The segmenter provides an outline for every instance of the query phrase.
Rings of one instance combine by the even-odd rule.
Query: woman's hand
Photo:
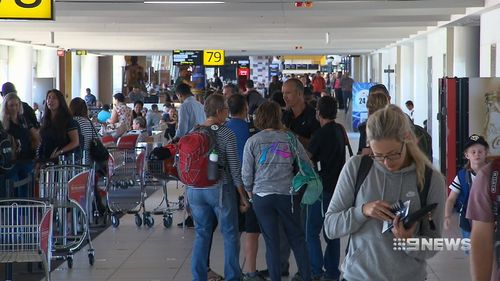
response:
[[[401,221],[399,216],[396,216],[393,221],[393,226],[392,231],[396,239],[397,238],[411,238],[415,232],[416,227],[417,223],[415,223],[408,229],[405,228],[402,221]]]
[[[54,159],[58,158],[62,153],[63,155],[63,151],[58,148],[56,148],[52,153],[50,157],[50,159]]]
[[[390,210],[390,206],[387,202],[380,200],[376,200],[378,201],[374,201],[367,203],[365,203],[362,207],[362,211],[365,216],[384,221],[390,221],[394,220],[395,216]]]
[[[240,204],[239,208],[241,213],[245,213],[250,207],[250,205],[247,198],[244,196],[240,196]]]

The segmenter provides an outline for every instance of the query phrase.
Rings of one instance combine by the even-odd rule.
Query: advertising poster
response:
[[[192,76],[191,80],[196,83],[192,91],[195,95],[203,94],[205,89],[205,78],[206,80],[205,72],[205,68],[202,66],[196,65],[198,66],[193,66],[192,75]]]
[[[374,85],[374,83],[355,82],[353,85],[352,100],[353,105],[352,106],[352,120],[353,130],[357,132],[359,124],[368,119],[368,111],[366,107],[366,103],[370,87]]]

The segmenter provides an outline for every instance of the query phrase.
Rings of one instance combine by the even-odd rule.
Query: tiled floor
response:
[[[190,265],[191,253],[195,230],[178,228],[175,224],[183,219],[184,212],[176,212],[174,216],[174,225],[166,230],[162,225],[161,216],[155,216],[156,223],[152,229],[135,227],[133,215],[127,215],[122,218],[120,226],[116,229],[110,228],[95,239],[94,244],[96,251],[96,262],[94,266],[89,266],[86,251],[81,251],[76,254],[73,268],[68,270],[66,262],[52,273],[52,280],[57,281],[62,280],[85,281],[89,280],[100,281],[164,281],[171,280],[186,281],[191,280]],[[454,281],[470,280],[469,263],[468,258],[461,252],[442,251],[429,261],[427,280]],[[211,266],[216,272],[223,273],[223,244],[220,233],[216,232],[211,257]],[[257,266],[259,270],[265,268],[265,245],[261,236]],[[148,199],[147,204],[148,209],[155,208],[159,204],[162,194],[161,189]],[[173,185],[169,186],[170,200],[175,200],[182,190]],[[357,133],[350,133],[353,149],[357,150]],[[444,233],[448,237],[459,237],[458,231]],[[296,268],[292,260],[290,273],[296,272]],[[345,240],[341,248],[345,248]],[[241,264],[244,258],[239,258]],[[290,280],[288,277],[282,280]]]

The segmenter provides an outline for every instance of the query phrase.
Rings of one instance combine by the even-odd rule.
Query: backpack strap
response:
[[[353,206],[355,205],[356,198],[361,186],[366,178],[373,164],[373,160],[370,156],[364,155],[361,160],[360,166],[359,166],[356,179],[355,186]]]
[[[419,191],[419,197],[421,205],[420,208],[426,207],[427,203],[427,199],[429,191],[432,178],[433,170],[428,166],[426,166],[424,175],[425,179],[424,181],[424,185],[421,191]],[[436,229],[436,227],[432,219],[431,212],[429,212],[427,216],[427,217],[431,231]],[[420,226],[420,233],[423,233],[423,223],[421,223]]]
[[[370,156],[364,155],[361,159],[356,178],[354,189],[354,199],[352,205],[354,207],[357,195],[359,192],[360,188],[362,184],[366,178],[373,164],[373,160]],[[348,241],[346,246],[345,253],[347,255],[351,238],[351,234],[349,234]]]
[[[346,147],[347,146],[350,156],[351,158],[354,155],[351,147],[349,139],[347,135],[347,133],[344,127],[340,124],[337,124],[340,126],[343,133],[344,138],[345,142]],[[365,176],[366,178],[366,175]]]
[[[431,168],[427,166],[425,168],[425,179],[423,188],[419,193],[420,200],[421,204],[421,208],[422,208],[427,205],[427,199],[430,187],[432,175],[433,172]]]

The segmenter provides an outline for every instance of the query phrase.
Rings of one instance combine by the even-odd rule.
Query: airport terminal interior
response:
[[[341,238],[334,267],[326,257],[330,241],[317,229],[326,258],[313,257],[308,239],[311,204],[291,205],[290,225],[280,222],[280,227],[298,227],[300,242],[295,241],[283,276],[276,277],[271,261],[280,259],[267,253],[278,234],[266,229],[270,224],[263,211],[252,212],[255,225],[264,235],[233,231],[240,247],[229,246],[224,210],[235,214],[238,207],[222,209],[224,191],[216,199],[219,224],[210,243],[208,273],[198,274],[206,259],[196,256],[206,250],[207,228],[198,227],[192,217],[204,216],[196,204],[193,213],[187,198],[195,199],[210,188],[198,190],[185,174],[182,149],[202,139],[187,139],[200,123],[212,127],[201,135],[213,139],[213,125],[217,141],[194,166],[202,167],[206,187],[239,184],[248,192],[260,184],[245,168],[253,148],[243,142],[240,155],[234,151],[241,138],[236,131],[221,142],[220,137],[232,119],[244,119],[249,136],[280,129],[265,126],[264,111],[275,106],[283,117],[278,123],[294,135],[301,145],[292,152],[292,141],[283,152],[278,144],[267,151],[279,155],[298,153],[287,174],[304,170],[297,163],[302,148],[318,181],[325,183],[327,164],[322,160],[331,137],[314,135],[332,121],[343,126],[353,154],[343,145],[347,165],[340,157],[329,161],[341,163],[334,180],[337,188],[345,184],[356,154],[369,155],[378,168],[393,172],[389,165],[414,152],[401,142],[401,148],[377,150],[381,141],[372,135],[377,114],[372,100],[383,95],[381,110],[394,110],[417,135],[420,156],[426,156],[441,181],[437,207],[418,218],[422,225],[428,216],[428,231],[436,231],[431,213],[439,224],[437,228],[444,242],[455,239],[469,246],[470,231],[464,231],[462,209],[445,200],[451,193],[456,204],[460,171],[473,171],[468,187],[478,176],[468,149],[479,145],[487,148],[481,167],[500,154],[500,7],[500,0],[226,0],[216,1],[180,0],[0,0],[0,82],[1,88],[0,135],[0,280],[148,281],[291,280],[410,280],[447,281],[489,280],[472,267],[469,248],[441,246],[432,257],[421,258],[429,251],[402,254],[397,243],[383,251],[376,246],[401,237],[397,226],[369,238],[357,236],[356,220],[385,215],[367,212],[368,202],[360,202],[353,180],[354,202],[333,223],[328,201],[314,209],[326,234]],[[248,193],[238,189],[240,209],[252,200],[253,208],[279,191]],[[425,190],[438,184],[435,176],[430,183],[417,166],[409,178],[417,178]],[[394,214],[406,202],[399,200],[379,207]],[[211,182],[210,165],[216,162],[214,170],[225,176]],[[238,278],[229,269],[230,254],[237,263]],[[244,96],[241,112],[232,113],[239,95]],[[360,244],[375,252],[360,258]],[[365,260],[392,253],[388,261]],[[324,119],[334,107],[326,108],[325,104],[334,104],[336,116]],[[391,176],[369,174],[367,180],[384,176],[384,186]],[[259,168],[266,160],[266,151],[254,165]],[[332,185],[333,201],[343,197]],[[288,229],[279,234],[290,239],[294,237]],[[220,97],[222,107],[211,110]],[[500,273],[486,274],[499,281]],[[241,163],[236,174],[231,163]],[[408,202],[406,214],[416,206]],[[249,138],[256,147],[260,138]],[[269,177],[270,171],[254,168]],[[312,186],[310,177],[303,190]]]

